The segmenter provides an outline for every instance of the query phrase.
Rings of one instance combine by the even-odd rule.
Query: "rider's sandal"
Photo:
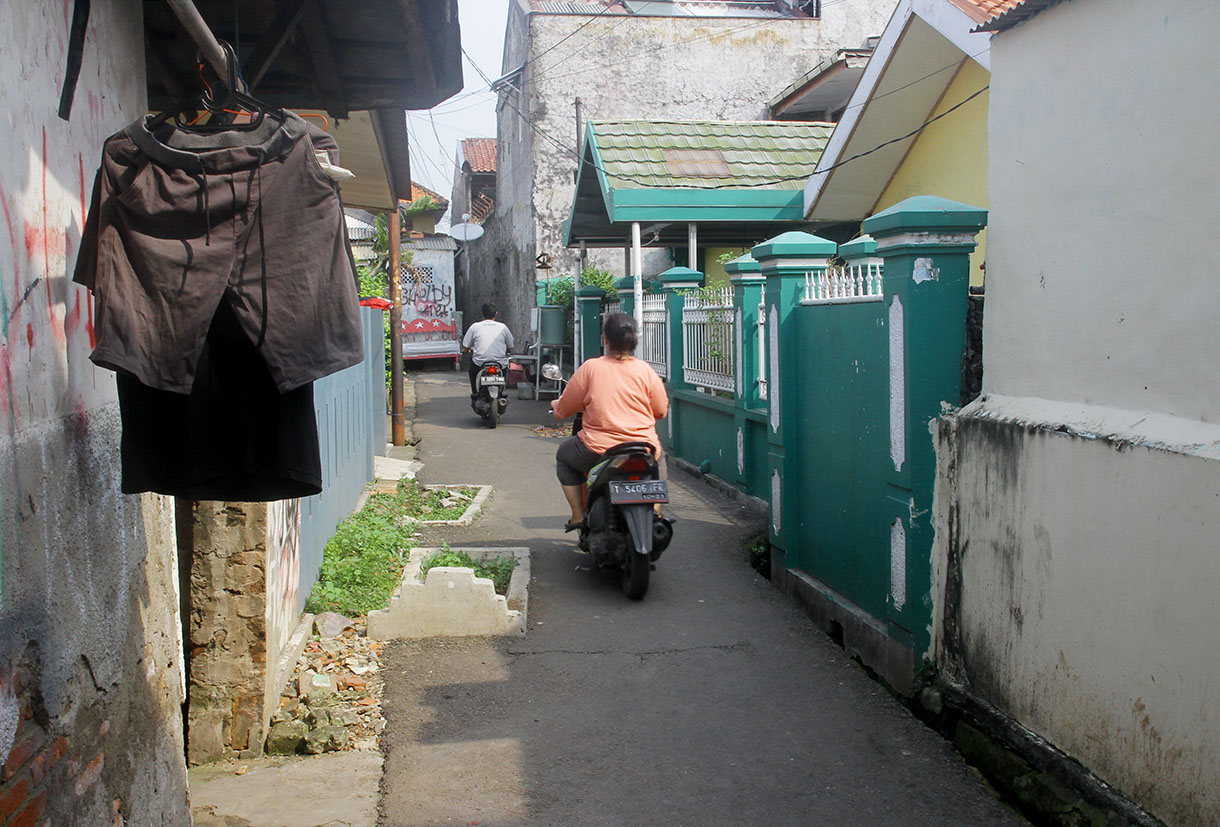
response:
[[[571,521],[566,522],[564,528],[565,533],[585,528],[586,526],[585,522],[583,520],[575,522]]]

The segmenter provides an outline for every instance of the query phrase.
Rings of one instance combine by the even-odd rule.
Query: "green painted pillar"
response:
[[[759,318],[759,306],[763,299],[765,280],[758,262],[748,253],[726,263],[724,268],[728,274],[733,293],[735,312],[736,347],[735,358],[737,392],[736,397],[738,408],[753,409],[765,405],[765,377],[760,373]]]
[[[764,303],[767,345],[766,352],[768,432],[768,463],[771,543],[786,552],[794,547],[799,534],[799,522],[809,516],[797,483],[799,475],[790,472],[789,464],[799,461],[800,429],[797,425],[793,383],[803,379],[799,368],[813,356],[796,352],[796,336],[789,323],[792,312],[803,299],[807,275],[825,271],[829,258],[837,252],[837,245],[832,241],[799,231],[790,231],[756,245],[750,255],[758,262],[765,281]]]
[[[581,322],[580,360],[582,361],[602,355],[601,337],[602,321],[602,304],[606,294],[603,289],[593,285],[587,285],[580,288],[577,292],[578,311]]]
[[[766,466],[766,443],[758,438],[759,429],[748,421],[745,411],[758,409],[766,405],[765,363],[759,360],[766,346],[760,343],[760,334],[766,335],[758,320],[766,314],[759,309],[763,299],[765,283],[760,264],[748,253],[726,263],[724,267],[733,290],[735,326],[735,379],[736,385],[734,422],[736,439],[736,483],[739,489],[755,496],[763,496],[766,492],[760,488],[761,480],[755,466]]]
[[[891,460],[888,502],[892,507],[891,538],[891,592],[887,601],[891,634],[908,639],[918,657],[929,656],[932,594],[933,493],[936,473],[935,447],[929,424],[941,415],[944,404],[955,406],[959,403],[969,284],[969,256],[976,246],[975,237],[986,224],[986,210],[932,196],[917,196],[906,200],[863,221],[862,229],[876,240],[878,254],[884,259],[884,291],[889,339],[890,382],[889,427]]]
[[[683,331],[682,327],[683,291],[696,289],[703,284],[705,274],[687,267],[677,266],[658,274],[657,280],[661,285],[657,292],[666,296],[666,306],[668,310],[668,344],[666,385],[671,401],[671,410],[664,429],[658,429],[667,450],[672,450],[675,430],[679,432],[682,424],[676,420],[679,415],[672,404],[674,392],[680,390],[689,390],[691,386],[685,382],[683,372]]]
[[[535,283],[535,297],[536,299],[535,306],[542,306],[550,304],[548,295],[549,289],[549,283],[547,279],[543,278],[536,278]]]
[[[614,281],[614,285],[619,297],[620,305],[620,311],[629,315],[634,315],[634,280],[629,276]]]

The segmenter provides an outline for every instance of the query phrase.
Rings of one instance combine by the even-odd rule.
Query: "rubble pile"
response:
[[[385,725],[381,710],[383,682],[380,675],[380,652],[382,643],[366,638],[366,623],[363,619],[353,620],[327,611],[314,619],[314,633],[298,660],[293,678],[281,696],[278,710],[273,715],[265,750],[270,755],[313,754],[343,750],[377,750],[379,736]]]
[[[571,426],[554,427],[543,425],[539,425],[532,428],[535,433],[550,438],[565,438],[571,435]]]

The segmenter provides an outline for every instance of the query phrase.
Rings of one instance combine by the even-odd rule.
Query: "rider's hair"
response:
[[[633,354],[638,343],[638,331],[634,317],[624,313],[612,313],[607,317],[603,327],[603,331],[608,348],[613,354]]]
[[[481,310],[483,319],[491,319],[495,317],[497,310],[495,304],[488,302],[483,304]]]

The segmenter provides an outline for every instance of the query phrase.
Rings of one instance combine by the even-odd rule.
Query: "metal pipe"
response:
[[[224,79],[228,77],[228,66],[224,50],[191,0],[166,0],[168,5],[187,32],[200,48],[204,58],[212,67],[220,78]]]
[[[398,205],[396,202],[388,217],[389,240],[390,298],[392,305],[390,309],[391,391],[391,416],[392,444],[396,446],[406,445],[406,435],[404,403],[402,308],[401,231]]]

